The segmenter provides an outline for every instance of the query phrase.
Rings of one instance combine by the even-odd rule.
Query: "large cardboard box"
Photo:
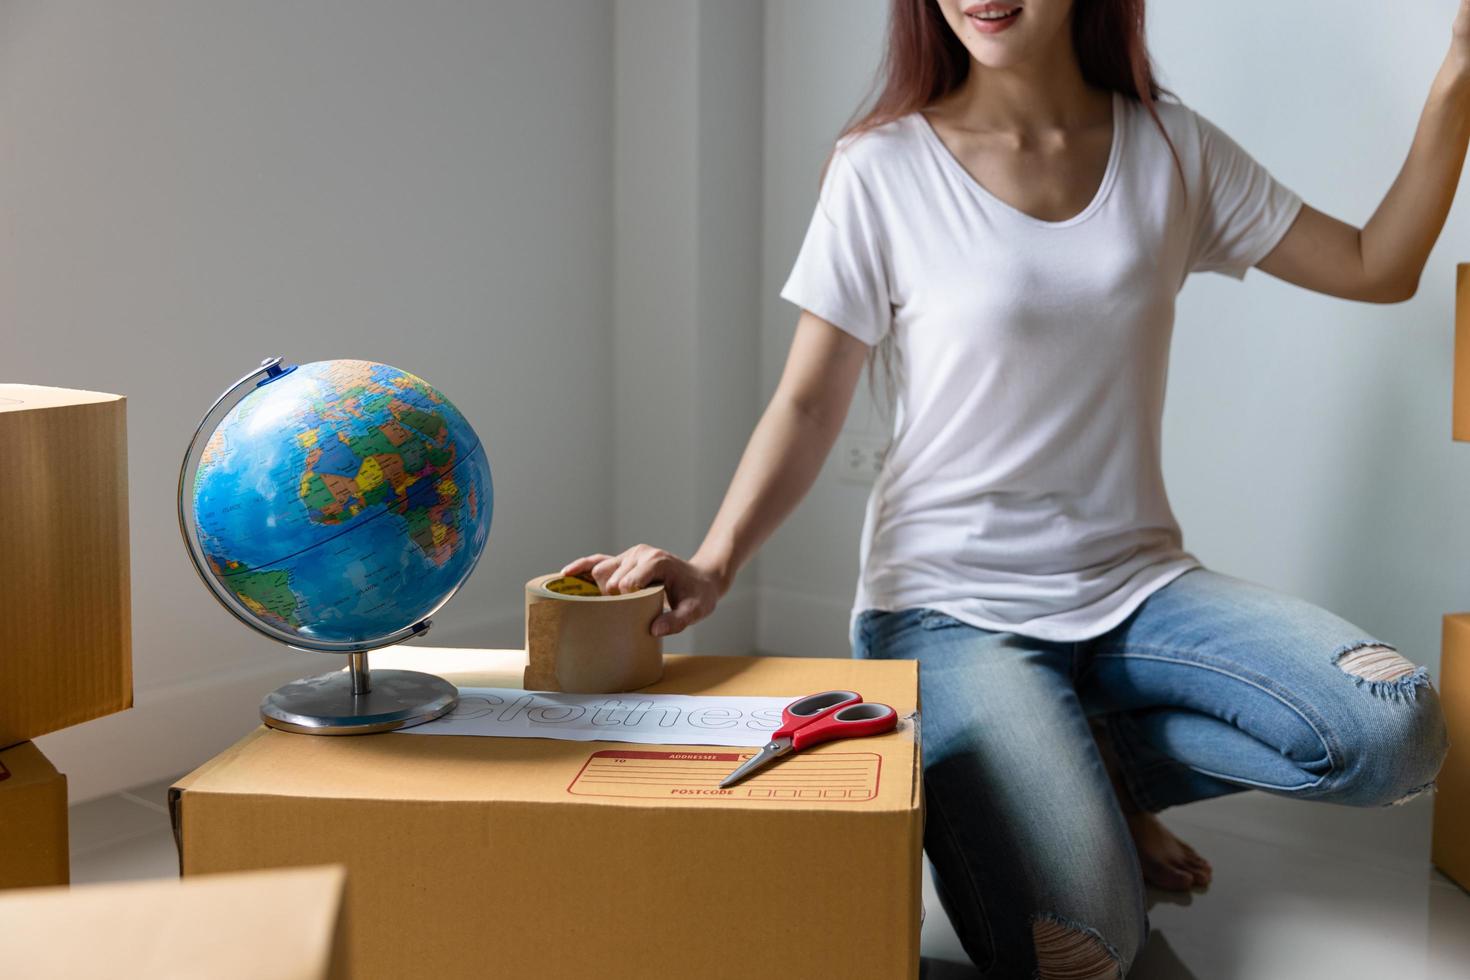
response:
[[[917,718],[917,668],[912,662],[669,656],[664,678],[646,691],[794,696],[840,687],[892,705],[904,720],[893,734],[816,746],[726,791],[717,781],[753,750],[392,733],[352,737],[306,736],[260,728],[174,786],[171,803],[183,874],[326,863],[347,865],[349,937],[356,976],[505,976],[629,978],[843,977],[894,980],[917,977],[921,903],[922,800]],[[467,684],[517,688],[527,660],[521,651],[459,652],[407,647],[391,656],[375,655],[378,666],[416,666]],[[645,771],[637,780],[617,772],[630,761]],[[799,790],[790,781],[799,768],[811,777]],[[840,777],[818,774],[839,764],[845,772]]]
[[[183,882],[174,879],[36,890],[0,895],[0,975],[31,980],[73,980],[89,978],[168,980],[324,980],[348,977],[348,947],[342,940],[341,904],[345,874],[340,866],[200,877]]]
[[[0,616],[0,748],[131,707],[132,694],[125,398],[114,394],[0,383],[0,486],[0,595],[6,598],[5,614]]]
[[[1434,805],[1432,848],[1432,862],[1444,873],[1470,891],[1470,612],[1444,616],[1439,691],[1451,743],[1449,752],[1438,776]]]
[[[0,751],[0,889],[67,884],[69,880],[68,820],[66,777],[58,771],[33,743],[27,742]]]

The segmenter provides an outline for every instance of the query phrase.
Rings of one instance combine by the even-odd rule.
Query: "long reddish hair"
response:
[[[875,84],[878,95],[843,128],[842,135],[861,133],[921,109],[957,88],[967,77],[971,59],[967,50],[946,21],[935,0],[892,0],[886,50]],[[1155,104],[1160,95],[1170,94],[1157,83],[1145,37],[1145,0],[1075,0],[1071,17],[1073,44],[1085,83],[1095,88],[1117,92],[1142,103],[1168,142],[1182,181],[1183,175],[1177,152],[1162,125]]]

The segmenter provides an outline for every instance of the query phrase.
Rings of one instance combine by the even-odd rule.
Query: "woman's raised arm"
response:
[[[1450,49],[1433,83],[1405,164],[1377,209],[1362,230],[1306,206],[1282,240],[1256,267],[1295,285],[1342,298],[1375,302],[1399,302],[1413,296],[1430,252],[1444,224],[1458,184],[1470,136],[1470,0],[1462,0],[1453,26]]]

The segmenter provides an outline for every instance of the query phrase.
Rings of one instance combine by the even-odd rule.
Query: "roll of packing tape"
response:
[[[526,584],[526,646],[529,661],[524,674],[525,689],[582,693],[610,693],[636,689],[658,681],[663,671],[661,641],[648,631],[654,619],[664,611],[664,588],[660,584],[625,594],[603,595],[594,583],[581,578],[553,574],[536,577]]]

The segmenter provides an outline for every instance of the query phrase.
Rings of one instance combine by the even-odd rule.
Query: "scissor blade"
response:
[[[790,748],[791,743],[787,740],[769,742],[760,752],[748,759],[721,781],[720,788],[726,788],[742,780],[787,752]]]

